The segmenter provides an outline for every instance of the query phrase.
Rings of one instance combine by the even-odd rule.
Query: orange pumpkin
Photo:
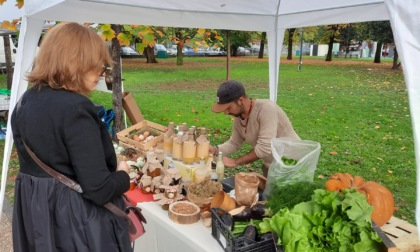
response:
[[[357,176],[353,176],[348,173],[336,173],[331,175],[327,182],[325,186],[327,191],[340,191],[340,193],[342,189],[355,189],[366,197],[368,203],[374,207],[371,217],[375,223],[379,226],[384,225],[392,216],[394,212],[395,208],[394,203],[394,199],[392,193],[385,187],[375,182],[371,181],[364,181],[363,177]]]

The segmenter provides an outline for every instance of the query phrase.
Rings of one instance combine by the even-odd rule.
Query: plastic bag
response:
[[[288,138],[276,138],[271,140],[271,145],[273,160],[269,168],[266,187],[262,195],[266,198],[269,196],[273,182],[280,183],[285,185],[290,183],[299,182],[313,182],[315,172],[320,153],[320,143],[307,140],[295,140]],[[293,159],[297,161],[297,163],[293,165],[288,165],[284,163],[283,158]]]

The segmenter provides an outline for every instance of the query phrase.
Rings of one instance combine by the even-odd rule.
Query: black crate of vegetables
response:
[[[276,245],[274,240],[272,239],[260,241],[251,240],[243,236],[235,237],[231,230],[231,226],[226,225],[227,220],[223,221],[223,213],[228,214],[221,209],[216,207],[217,208],[211,208],[212,218],[212,235],[226,252],[267,252],[282,251],[276,249]]]

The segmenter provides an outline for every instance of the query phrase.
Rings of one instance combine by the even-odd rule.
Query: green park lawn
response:
[[[303,71],[297,71],[297,59],[289,61],[282,57],[281,61],[277,103],[283,108],[290,118],[295,129],[302,139],[317,141],[321,144],[321,152],[314,179],[316,183],[324,184],[330,175],[337,172],[347,172],[380,183],[389,189],[395,197],[397,210],[394,215],[415,224],[416,172],[413,137],[407,93],[402,70],[391,70],[391,60],[386,60],[379,64],[372,64],[373,59],[335,59],[331,62],[325,62],[323,58],[303,57]],[[147,120],[166,125],[171,121],[179,124],[183,122],[208,129],[212,144],[222,143],[229,137],[231,130],[231,118],[223,114],[211,113],[210,108],[216,98],[216,90],[219,84],[226,79],[226,58],[202,58],[184,58],[184,66],[176,66],[176,58],[158,59],[159,64],[146,64],[144,59],[123,59],[123,68],[124,90],[132,93],[135,98],[142,113]],[[257,59],[253,57],[238,57],[231,60],[231,76],[245,85],[249,96],[253,98],[268,98],[268,59]],[[18,169],[17,155],[13,152],[10,166],[8,183],[6,193],[8,200],[13,201],[14,178]],[[90,95],[93,102],[102,104],[108,108],[112,107],[111,94],[96,92]],[[259,171],[260,161],[256,163],[225,171],[227,177],[239,171]],[[0,89],[5,86],[5,76],[0,74]],[[242,152],[248,151],[250,147],[246,146]],[[0,146],[5,145],[2,139]]]

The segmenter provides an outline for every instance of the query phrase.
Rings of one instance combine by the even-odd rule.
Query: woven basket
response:
[[[217,183],[216,186],[217,190],[209,197],[200,197],[191,192],[197,187],[204,188],[209,188],[207,187],[206,187],[205,183],[209,183],[213,181],[208,182],[207,180],[206,180],[199,183],[193,183],[188,187],[187,192],[187,197],[189,201],[195,204],[201,208],[211,203],[211,202],[213,198],[216,193],[223,190],[223,187],[221,183],[217,182],[213,182],[213,183]]]

